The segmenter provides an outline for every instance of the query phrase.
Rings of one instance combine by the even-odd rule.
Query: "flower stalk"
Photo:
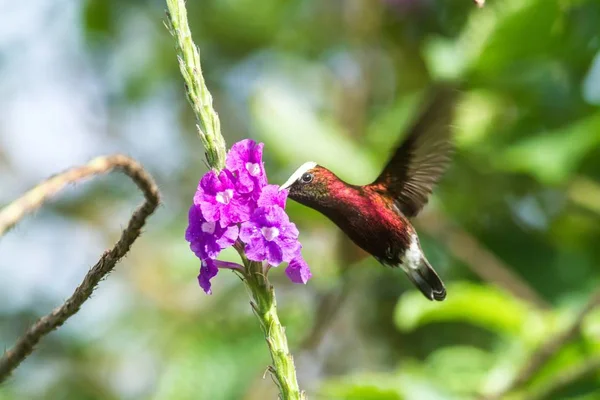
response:
[[[210,279],[216,275],[219,262],[214,260],[219,250],[231,244],[238,228],[235,221],[226,220],[227,214],[240,219],[244,205],[236,204],[238,194],[231,187],[231,172],[225,169],[227,154],[225,142],[221,134],[219,118],[212,105],[212,98],[202,75],[199,52],[191,37],[184,0],[166,0],[168,9],[166,25],[175,40],[180,70],[185,82],[187,96],[197,119],[199,135],[206,150],[206,162],[216,173],[204,177],[199,190],[200,196],[190,210],[190,224],[185,238],[190,241],[192,250],[199,256],[203,265],[199,279],[200,285],[210,294]],[[243,268],[231,268],[241,276],[252,297],[251,305],[264,333],[273,363],[269,368],[279,388],[282,400],[305,400],[305,395],[299,388],[292,356],[289,351],[285,330],[278,317],[274,290],[267,277],[268,262],[251,261],[247,257],[256,257],[261,249],[272,265],[279,264],[284,258],[292,259],[292,252],[297,255],[287,272],[289,277],[295,282],[304,283],[310,278],[310,272],[299,254],[299,245],[292,249],[275,246],[274,238],[269,237],[269,243],[261,243],[253,255],[246,256],[245,246],[240,239],[234,244],[244,264]],[[266,184],[266,176],[260,159],[255,163],[245,159],[241,163],[235,158],[227,159],[227,167],[232,170],[251,167],[247,171],[234,177],[240,185],[254,186],[262,191]],[[284,207],[286,193],[282,199],[281,194],[271,189],[265,189],[258,201],[263,209],[273,212],[273,208]],[[297,237],[297,229],[288,220],[286,225],[278,225],[280,229],[291,231],[293,244]],[[259,227],[259,220],[245,230],[246,237],[257,243],[253,235]],[[263,227],[271,235],[280,234],[279,228]],[[262,158],[262,146],[258,149]],[[260,209],[257,214],[260,218]]]
[[[206,158],[210,167],[219,170],[224,169],[226,150],[225,142],[220,132],[220,120],[212,105],[212,97],[206,86],[202,73],[198,48],[193,42],[188,22],[186,9],[184,0],[166,0],[168,6],[166,25],[171,34],[175,38],[176,48],[180,70],[185,82],[187,97],[196,117],[199,135],[206,151]]]
[[[270,283],[262,263],[249,261],[237,247],[243,260],[246,272],[244,277],[244,281],[251,294],[252,299],[251,306],[260,323],[267,342],[273,363],[269,368],[269,372],[273,375],[278,386],[283,400],[306,400],[305,393],[299,390],[293,358],[289,350],[285,330],[280,321],[277,312],[276,299],[273,287]]]

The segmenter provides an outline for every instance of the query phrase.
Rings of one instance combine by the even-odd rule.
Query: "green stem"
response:
[[[212,97],[205,83],[202,73],[199,51],[192,39],[187,18],[187,13],[184,0],[166,0],[168,9],[166,26],[175,39],[180,70],[185,82],[188,100],[195,114],[198,123],[197,127],[201,139],[206,150],[206,156],[209,166],[217,170],[223,169],[225,164],[226,146],[220,131],[220,120],[212,105]]]
[[[261,263],[250,262],[243,257],[247,272],[244,282],[250,291],[252,299],[251,305],[261,324],[271,355],[273,365],[268,369],[273,375],[279,387],[282,400],[302,400],[306,398],[304,393],[299,390],[293,358],[289,351],[285,330],[280,321],[277,313],[276,300],[273,287],[269,282]]]
[[[167,16],[167,27],[175,39],[180,70],[186,84],[187,97],[197,118],[200,137],[206,150],[206,156],[209,166],[218,171],[222,170],[225,164],[226,146],[220,130],[219,118],[212,105],[212,97],[205,83],[202,73],[198,48],[193,42],[187,19],[187,14],[184,0],[166,0],[168,9]],[[273,364],[269,369],[273,374],[280,390],[281,398],[285,400],[305,400],[305,394],[299,390],[293,359],[289,351],[285,330],[281,324],[277,314],[276,301],[274,291],[263,270],[261,263],[251,262],[245,257],[242,245],[239,241],[236,247],[245,265],[245,270],[242,274],[246,285],[250,291],[252,299],[251,305],[259,320],[267,342]]]

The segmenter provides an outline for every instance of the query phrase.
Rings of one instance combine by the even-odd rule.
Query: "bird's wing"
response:
[[[375,190],[385,192],[393,197],[403,214],[408,217],[416,216],[427,202],[433,188],[449,164],[453,148],[451,140],[451,126],[458,90],[448,87],[436,87],[429,103],[412,126],[404,140],[396,150],[377,179],[371,185]]]

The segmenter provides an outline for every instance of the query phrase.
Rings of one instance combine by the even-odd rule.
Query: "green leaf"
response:
[[[545,184],[558,184],[563,182],[574,174],[587,153],[600,144],[600,112],[589,117],[567,126],[565,128],[527,138],[510,147],[499,155],[495,162],[498,168],[516,172],[524,172],[532,175]]]
[[[514,335],[521,333],[526,322],[532,315],[533,310],[526,304],[506,293],[494,287],[469,283],[456,283],[448,285],[448,296],[444,302],[431,302],[424,298],[421,293],[414,291],[406,293],[399,300],[394,311],[394,320],[398,328],[402,331],[411,331],[419,327],[432,323],[439,322],[462,321],[500,333]]]
[[[600,340],[597,339],[600,338],[600,309],[596,309],[588,314],[584,322],[583,327],[583,333],[585,338],[588,339],[589,343],[596,348],[596,350],[600,352]]]
[[[466,66],[466,58],[461,48],[456,41],[438,36],[425,41],[423,48],[423,55],[431,74],[436,80],[455,80],[461,77]]]
[[[488,373],[494,365],[495,355],[480,349],[468,346],[455,346],[440,349],[436,351],[427,358],[427,376],[441,386],[455,393],[468,394],[472,394],[479,393],[482,380],[486,377]]]
[[[472,149],[475,151],[482,147],[481,144],[486,140],[486,136],[494,129],[496,124],[499,122],[505,106],[501,98],[495,92],[487,90],[471,90],[463,96],[456,112],[455,123],[455,140],[458,146]]]
[[[437,51],[452,52],[459,59],[454,61],[462,68],[466,66],[472,68],[479,60],[482,55],[498,35],[498,31],[502,29],[502,25],[505,20],[509,19],[514,15],[518,15],[527,9],[527,2],[522,0],[508,0],[501,2],[496,2],[487,5],[482,9],[472,13],[462,33],[458,39],[455,48],[451,48],[451,44],[443,43],[448,49],[442,49]],[[426,59],[430,62],[429,67],[432,68],[431,62],[438,62],[442,61],[440,56],[435,56],[436,48],[427,50]],[[433,72],[438,72],[436,67]]]
[[[428,370],[422,368],[422,364],[407,361],[402,364],[402,369],[392,373],[371,373],[357,374],[331,380],[325,383],[321,388],[317,397],[329,400],[390,400],[413,399],[446,400],[455,398],[443,390],[439,386],[429,375]]]
[[[350,383],[348,384],[343,384],[333,385],[327,388],[324,393],[324,397],[328,399],[335,400],[401,400],[402,398],[400,394],[393,390],[380,388],[368,384],[354,383]]]
[[[518,62],[537,59],[551,52],[556,43],[549,38],[555,38],[559,31],[555,28],[561,18],[558,2],[550,2],[543,0],[536,1],[511,1],[509,6],[498,6],[497,10],[500,17],[496,26],[486,42],[485,47],[474,65],[477,72],[485,76],[491,76],[504,72],[511,72],[506,69]]]
[[[358,374],[328,381],[323,386],[320,390],[318,398],[322,398],[330,400],[400,400],[406,397],[411,398],[416,397],[406,395],[408,389],[410,391],[411,384],[402,376],[395,373],[385,373],[377,374],[372,373],[368,374]]]

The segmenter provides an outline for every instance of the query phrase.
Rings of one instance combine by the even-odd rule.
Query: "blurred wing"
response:
[[[386,193],[394,197],[400,209],[405,216],[410,217],[417,215],[427,202],[433,188],[449,164],[453,148],[451,141],[451,126],[458,90],[447,87],[439,87],[434,90],[432,99],[408,132],[408,135],[397,149],[379,176],[371,186],[375,190]]]

